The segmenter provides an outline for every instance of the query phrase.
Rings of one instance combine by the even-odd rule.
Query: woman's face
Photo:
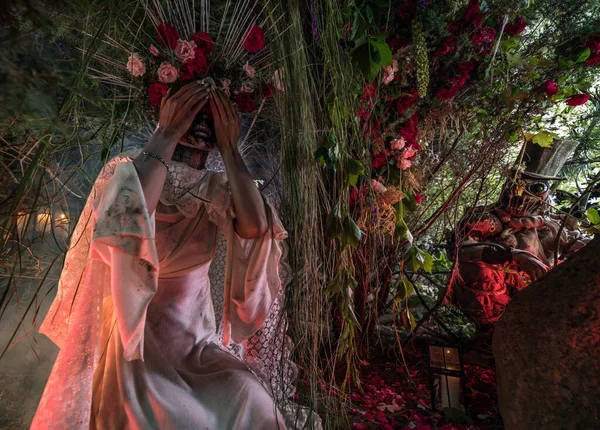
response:
[[[207,111],[199,113],[190,128],[182,137],[179,143],[184,146],[190,147],[196,149],[206,151],[210,151],[216,147],[216,141],[214,125],[214,121],[209,107],[208,113]]]

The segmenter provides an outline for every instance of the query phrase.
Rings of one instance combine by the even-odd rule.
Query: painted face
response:
[[[511,215],[521,217],[535,214],[539,211],[543,204],[547,199],[550,193],[550,186],[547,180],[529,178],[520,178],[515,181],[508,182],[505,186],[502,195],[501,200],[505,210]]]
[[[200,112],[197,116],[189,130],[183,135],[179,142],[181,145],[204,151],[212,151],[216,146],[216,139],[214,125],[214,121],[209,108],[209,111]]]

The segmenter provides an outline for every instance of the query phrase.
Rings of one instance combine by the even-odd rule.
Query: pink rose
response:
[[[374,192],[378,194],[379,194],[383,193],[387,191],[386,187],[380,182],[375,179],[373,179],[371,184]]]
[[[383,68],[384,72],[383,83],[387,85],[388,84],[394,80],[395,73],[398,71],[398,64],[397,60],[393,60],[393,62],[391,66],[384,66]]]
[[[585,104],[590,99],[590,95],[588,94],[577,94],[570,97],[566,100],[566,104],[569,106],[577,106]]]
[[[178,72],[176,68],[167,62],[162,62],[157,71],[158,81],[166,84],[175,82],[177,80]]]
[[[153,45],[151,45],[149,49],[151,55],[153,55],[155,57],[159,56],[160,53],[159,52],[158,48],[157,48]]]
[[[228,97],[231,96],[230,86],[231,82],[231,80],[229,79],[222,79],[221,82],[221,89]]]
[[[130,54],[127,65],[127,70],[135,77],[140,77],[144,75],[145,71],[145,66],[142,59],[136,54]]]
[[[406,143],[404,138],[402,137],[398,138],[400,139],[395,139],[391,141],[391,149],[394,150],[402,150],[405,146]]]
[[[400,167],[401,170],[405,170],[411,167],[412,165],[412,161],[408,159],[404,158],[397,160],[397,166]]]
[[[242,67],[244,72],[245,72],[249,79],[254,79],[256,71],[254,67],[250,66],[248,62]]]
[[[191,60],[195,59],[195,50],[196,46],[194,42],[185,41],[183,40],[179,40],[175,49],[175,53],[180,63],[184,64]]]
[[[411,158],[415,156],[417,152],[415,149],[411,148],[404,148],[404,149],[401,155],[403,157],[401,158],[407,159]]]

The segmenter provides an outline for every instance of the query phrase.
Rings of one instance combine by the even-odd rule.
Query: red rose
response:
[[[377,88],[374,82],[366,84],[363,88],[363,93],[361,97],[361,100],[368,101],[375,98],[377,95]]]
[[[504,30],[508,35],[512,36],[520,34],[523,32],[527,25],[527,23],[522,16],[517,16],[513,21],[505,26],[505,30]]]
[[[590,49],[590,56],[585,64],[588,66],[594,66],[600,63],[600,33],[596,33],[598,34],[591,35],[586,42],[584,46]]]
[[[557,84],[552,80],[547,80],[538,87],[539,91],[543,91],[548,95],[546,96],[551,97],[558,93],[559,90]]]
[[[403,128],[400,130],[399,135],[405,139],[406,143],[406,147],[411,147],[417,149],[421,148],[420,147],[416,140],[418,136],[418,114],[414,113],[405,123]]]
[[[480,29],[473,33],[470,37],[471,42],[476,46],[480,45],[484,45],[489,48],[492,46],[495,40],[496,32],[492,27],[485,27]]]
[[[448,21],[447,24],[447,29],[449,33],[453,34],[457,34],[460,32],[462,25],[462,21],[458,20],[454,20],[452,21]]]
[[[194,79],[196,74],[201,74],[205,73],[208,69],[208,64],[205,56],[203,50],[202,52],[199,48],[195,48],[195,57],[191,60],[181,66],[180,71],[180,78],[184,81],[186,81]]]
[[[468,5],[465,14],[464,20],[475,25],[480,25],[483,20],[483,15],[480,11],[479,0],[471,0]]]
[[[265,84],[260,87],[260,95],[262,99],[266,99],[271,98],[275,95],[275,89],[273,85],[269,84]]]
[[[455,37],[453,36],[448,36],[442,41],[442,45],[437,49],[433,56],[434,59],[440,56],[449,54],[455,51]]]
[[[435,93],[435,98],[436,98],[440,100],[448,100],[452,99],[456,96],[458,89],[448,88],[442,88]]]
[[[236,95],[235,100],[236,104],[240,112],[251,112],[257,109],[255,103],[247,92],[240,92]]]
[[[173,26],[169,23],[163,22],[158,25],[157,30],[157,40],[160,45],[166,48],[176,49],[175,48],[180,37],[178,30]]]
[[[416,9],[416,3],[412,1],[406,1],[400,5],[397,10],[396,14],[398,18],[402,21],[411,21],[415,15]]]
[[[246,51],[252,53],[256,53],[260,51],[264,47],[265,43],[265,35],[263,29],[255,25],[248,33],[244,41],[243,45]]]
[[[387,164],[387,159],[385,153],[382,152],[376,155],[373,155],[372,164],[373,169],[378,170],[383,167]]]
[[[407,110],[418,102],[418,93],[416,89],[412,88],[411,89],[408,94],[405,94],[399,97],[399,99],[396,105],[396,110],[399,115],[403,115]]]
[[[458,67],[458,72],[459,70],[460,74],[464,76],[469,74],[476,66],[477,64],[473,61],[468,61],[461,63]]]
[[[415,196],[415,200],[416,204],[421,204],[423,200],[423,196],[420,194],[416,194]]]
[[[204,52],[205,56],[211,53],[214,47],[214,43],[213,40],[209,34],[205,32],[196,32],[191,36],[192,41],[196,44],[197,48]]]
[[[154,82],[149,86],[148,91],[149,100],[151,105],[158,108],[161,104],[162,98],[167,94],[168,90],[168,85],[158,82]]]
[[[570,97],[566,100],[566,104],[569,106],[577,106],[585,104],[590,98],[590,94],[577,94]]]

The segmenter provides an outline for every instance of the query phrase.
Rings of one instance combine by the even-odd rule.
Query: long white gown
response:
[[[227,240],[225,285],[212,287],[224,288],[223,333],[225,343],[242,341],[254,334],[265,320],[281,286],[278,270],[281,249],[280,242],[287,236],[274,210],[266,204],[269,228],[263,237],[252,240],[241,239],[234,231],[233,222],[235,217],[225,175],[217,172],[196,171],[174,162],[155,214],[148,213],[139,179],[131,161],[137,152],[115,158],[101,172],[77,225],[61,276],[57,296],[40,330],[61,348],[45,389],[32,425],[34,429],[285,429],[284,420],[270,395],[243,363],[219,346],[208,273],[220,228]],[[178,183],[178,170],[186,169],[185,185]]]

